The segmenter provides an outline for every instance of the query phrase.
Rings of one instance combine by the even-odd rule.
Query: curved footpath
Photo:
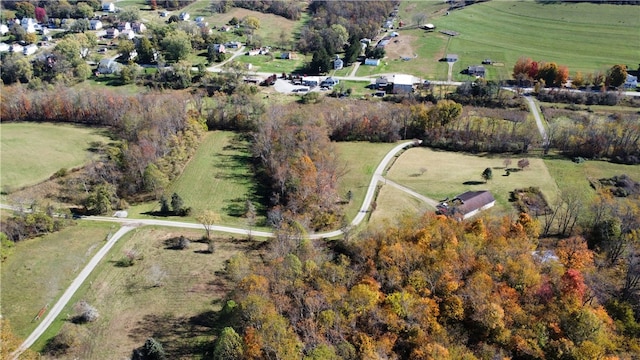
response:
[[[139,226],[151,225],[186,228],[201,229],[203,225],[194,223],[149,219],[127,219],[111,217],[89,216],[80,218],[86,220],[116,222],[123,225],[92,258],[56,303],[48,312],[42,321],[17,349],[11,355],[12,359],[16,359],[40,337],[53,322],[70,300],[74,294],[102,259],[122,236]],[[384,171],[391,162],[402,150],[415,144],[414,140],[397,145],[387,153],[374,172],[362,205],[356,217],[351,221],[351,226],[357,226],[363,221],[369,209],[375,195],[378,182],[382,180]],[[237,228],[218,225],[207,225],[210,230],[235,234],[248,235],[263,237],[274,237],[273,232],[255,231],[242,228]],[[341,229],[333,231],[311,234],[307,237],[314,239],[335,237],[344,233]],[[15,210],[17,208],[2,204],[0,208]]]

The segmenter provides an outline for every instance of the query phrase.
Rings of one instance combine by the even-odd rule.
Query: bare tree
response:
[[[413,22],[417,25],[423,25],[427,19],[427,15],[424,13],[417,13],[412,16],[412,18]]]
[[[154,287],[160,287],[164,285],[163,282],[164,278],[166,278],[167,274],[165,270],[162,269],[160,265],[156,264],[153,264],[150,269],[149,272],[147,279],[151,282],[153,288]]]

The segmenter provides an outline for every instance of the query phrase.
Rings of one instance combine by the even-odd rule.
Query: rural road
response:
[[[131,219],[111,217],[88,216],[80,218],[84,220],[115,222],[123,225],[91,259],[35,329],[16,350],[11,354],[11,358],[15,360],[27,349],[33,345],[52,323],[89,275],[118,240],[125,234],[139,226],[153,225],[197,229],[203,229],[203,224],[152,219]],[[352,227],[358,225],[364,220],[374,198],[378,182],[384,181],[383,174],[386,168],[397,155],[406,148],[415,145],[414,141],[399,144],[387,153],[374,172],[362,205],[357,215],[350,224]],[[274,237],[272,232],[257,231],[218,225],[207,225],[210,230],[229,233],[262,237]],[[318,233],[307,235],[312,239],[329,238],[344,234],[341,229],[328,232]],[[399,185],[401,190],[406,191],[431,205],[431,200]],[[4,204],[0,204],[0,208],[10,210],[20,210],[16,207]]]
[[[542,119],[539,109],[537,105],[531,96],[528,95],[524,97],[528,103],[530,110],[534,117],[539,131],[543,141],[543,146],[545,149],[548,145],[548,138]]]

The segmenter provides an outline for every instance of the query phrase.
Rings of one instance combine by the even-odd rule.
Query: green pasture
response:
[[[26,186],[33,185],[48,178],[63,167],[69,169],[84,165],[93,155],[88,150],[92,141],[108,141],[104,129],[46,123],[28,123],[1,123],[0,128],[0,181],[3,191],[20,188]]]
[[[554,62],[568,66],[572,74],[578,71],[592,73],[597,70],[603,70],[620,63],[635,66],[638,61],[638,49],[630,44],[638,44],[638,29],[640,29],[640,12],[638,6],[579,3],[569,4],[543,4],[532,1],[491,1],[472,5],[433,20],[438,30],[452,30],[460,34],[451,38],[446,52],[459,54],[460,61],[454,66],[454,73],[458,73],[469,65],[478,65],[483,59],[488,58],[504,64],[505,71],[497,70],[495,75],[500,77],[508,75],[517,59],[524,56],[540,61]]]
[[[86,359],[127,358],[135,348],[142,346],[148,337],[153,337],[162,343],[170,358],[181,358],[201,354],[210,348],[223,321],[218,320],[215,312],[221,309],[224,297],[232,286],[222,273],[226,261],[234,254],[249,251],[252,243],[228,237],[216,237],[214,254],[206,253],[207,244],[197,241],[204,232],[195,230],[152,227],[142,227],[134,230],[120,239],[80,288],[55,322],[34,346],[35,350],[42,350],[47,341],[62,330],[76,334],[78,346],[69,349],[68,357]],[[96,322],[79,325],[68,320],[78,313],[74,306],[82,299],[96,308],[100,315]],[[169,249],[168,240],[183,236],[192,240],[190,246],[183,250]],[[117,263],[131,250],[138,254],[133,266],[123,267]]]
[[[192,220],[200,213],[206,210],[211,210],[220,215],[220,224],[235,226],[246,226],[246,219],[242,217],[247,198],[253,202],[259,213],[257,224],[262,223],[262,200],[259,185],[253,177],[250,164],[251,158],[245,141],[239,139],[239,135],[231,132],[219,131],[207,132],[196,153],[186,166],[183,172],[166,191],[166,195],[169,200],[174,191],[182,197],[185,206],[192,207],[192,217],[185,220]],[[146,217],[145,213],[161,210],[159,202],[153,202],[134,206],[130,210],[130,216],[139,217]],[[171,220],[179,220],[184,219],[175,217]]]
[[[387,152],[391,150],[397,144],[389,143],[347,142],[336,142],[335,146],[341,162],[340,168],[344,169],[343,174],[339,179],[338,188],[340,196],[346,199],[346,195],[348,191],[352,191],[352,201],[345,208],[345,213],[347,220],[351,221],[356,215],[364,200],[365,194],[374,172],[376,168]]]
[[[483,190],[490,190],[495,198],[499,209],[507,212],[511,212],[511,206],[508,200],[511,191],[517,188],[534,186],[539,187],[548,201],[554,202],[558,193],[558,186],[541,159],[527,158],[530,162],[530,166],[522,171],[511,172],[509,176],[505,176],[504,161],[507,157],[487,155],[484,156],[434,150],[427,148],[421,147],[407,150],[398,158],[387,174],[389,179],[408,187],[421,194],[437,201],[448,197],[451,198],[466,191]],[[484,184],[481,174],[487,168],[492,168],[493,178]],[[509,157],[512,161],[510,168],[517,168],[517,161],[523,157]]]
[[[9,319],[17,336],[24,338],[38,325],[38,321],[33,321],[35,317],[42,308],[48,304],[51,308],[91,258],[103,245],[108,234],[115,231],[113,224],[81,221],[58,232],[44,236],[16,243],[13,253],[1,265],[1,315]]]
[[[593,199],[596,193],[589,183],[589,179],[597,180],[603,178],[608,178],[625,174],[632,178],[636,182],[640,181],[640,166],[636,165],[629,165],[617,164],[604,161],[588,160],[582,163],[575,163],[568,159],[558,156],[550,156],[544,159],[545,165],[561,191],[567,191],[571,192],[578,191],[585,200]]]

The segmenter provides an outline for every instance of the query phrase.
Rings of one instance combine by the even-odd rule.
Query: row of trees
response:
[[[542,86],[557,87],[561,87],[565,85],[569,79],[569,71],[567,67],[562,65],[558,65],[554,62],[538,62],[526,57],[520,57],[514,66],[513,71],[513,76],[517,83],[521,85],[530,85],[535,81],[541,82]],[[597,89],[610,87],[617,88],[625,83],[627,76],[627,66],[623,64],[616,64],[605,72],[596,71],[592,74],[583,75],[583,72],[577,72],[571,80],[572,86],[576,88],[591,86]]]

